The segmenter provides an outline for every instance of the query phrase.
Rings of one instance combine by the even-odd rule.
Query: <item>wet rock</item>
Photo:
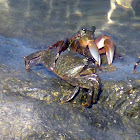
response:
[[[26,47],[24,43],[19,41],[19,40],[0,37],[0,47],[1,45],[0,58],[1,61],[0,66],[0,98],[0,135],[1,139],[53,139],[103,139],[115,140],[130,139],[139,139],[139,135],[140,129],[139,125],[140,123],[139,119],[140,109],[140,97],[139,93],[140,89],[140,79],[135,75],[131,75],[126,81],[124,77],[120,80],[115,77],[113,73],[117,72],[99,72],[102,84],[100,97],[98,103],[93,105],[91,108],[86,108],[81,105],[82,99],[83,101],[86,95],[86,91],[82,90],[80,92],[73,101],[63,104],[61,104],[59,99],[65,94],[71,93],[73,87],[62,80],[46,69],[43,65],[39,65],[33,68],[33,70],[29,73],[25,70],[23,57],[37,50]],[[121,65],[118,65],[118,70],[120,74]],[[118,59],[116,63],[121,63]],[[124,69],[125,71],[125,64]]]
[[[0,0],[0,34],[4,36],[0,36],[0,119],[0,139],[6,140],[16,139],[14,140],[25,139],[47,140],[62,139],[70,140],[75,139],[118,140],[140,140],[140,68],[139,66],[137,70],[138,74],[134,74],[132,73],[134,65],[140,55],[139,39],[140,33],[140,17],[140,7],[139,0],[135,0],[134,7],[136,17],[128,18],[125,18],[130,16],[124,14],[121,23],[120,22],[122,13],[117,16],[120,16],[113,25],[107,24],[107,16],[110,6],[110,2],[102,0],[94,2],[90,0],[83,1],[75,0],[68,1],[60,0],[59,1],[53,0],[48,1],[32,0],[24,1],[26,0]],[[48,46],[59,40],[69,37],[79,30],[82,27],[89,27],[94,26],[98,27],[95,34],[98,36],[102,33],[104,33],[111,36],[115,42],[116,49],[123,57],[123,59],[115,59],[113,65],[116,69],[116,71],[99,71],[99,75],[102,83],[101,92],[98,103],[93,105],[91,108],[86,108],[81,105],[82,101],[86,99],[86,90],[81,90],[77,96],[70,102],[63,104],[60,103],[60,98],[65,94],[69,94],[72,90],[74,88],[62,80],[49,71],[41,64],[33,68],[29,73],[25,70],[23,57],[38,50],[40,48],[44,49]],[[32,48],[38,48],[36,50]]]

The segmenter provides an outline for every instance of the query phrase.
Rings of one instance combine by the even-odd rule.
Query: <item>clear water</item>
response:
[[[101,79],[110,80],[124,80],[131,84],[130,80],[136,79],[140,80],[140,65],[137,69],[137,74],[132,73],[135,62],[139,60],[140,54],[140,0],[134,0],[132,5],[135,15],[133,14],[132,9],[124,9],[121,5],[117,5],[117,9],[112,13],[111,19],[115,22],[112,24],[108,23],[107,15],[110,9],[110,0],[0,0],[0,79],[1,77],[0,91],[3,91],[4,86],[9,87],[14,94],[25,92],[30,94],[34,93],[34,97],[38,97],[38,92],[40,92],[43,97],[45,92],[46,94],[46,89],[50,89],[47,92],[52,97],[57,96],[50,91],[53,90],[57,95],[63,87],[63,84],[60,85],[57,78],[55,80],[53,73],[52,75],[42,66],[35,67],[31,74],[27,73],[25,69],[23,57],[40,49],[44,49],[53,44],[57,41],[63,39],[70,37],[83,27],[90,29],[92,25],[97,27],[95,35],[106,34],[111,36],[115,43],[117,52],[121,55],[123,59],[114,58],[113,64],[117,69],[116,71],[106,72],[100,72],[99,76]],[[64,133],[63,128],[70,132],[74,130],[76,136],[83,139],[88,137],[100,137],[96,139],[104,139],[106,135],[109,135],[109,139],[129,139],[128,135],[135,134],[135,127],[130,130],[131,122],[129,128],[125,127],[120,118],[117,114],[110,116],[115,112],[102,109],[98,110],[93,108],[93,110],[89,109],[85,109],[86,114],[81,114],[81,110],[75,111],[72,104],[62,105],[61,107],[56,100],[49,106],[41,107],[38,110],[42,109],[41,116],[46,122],[47,125],[50,119],[50,129],[55,130],[62,129],[62,134]],[[65,121],[51,119],[50,116],[54,116],[55,113],[60,114]],[[29,104],[25,102],[20,110],[23,111],[23,107]],[[97,126],[100,122],[104,122],[104,126]],[[109,132],[103,129],[109,126],[110,128]],[[96,116],[96,112],[101,116],[101,120]],[[72,124],[76,121],[79,127],[79,128]],[[90,124],[96,124],[96,120],[98,124],[91,128]],[[44,128],[43,120],[39,122],[39,127],[42,122]],[[38,107],[38,104],[33,104],[33,106]],[[54,80],[50,83],[52,76]],[[110,126],[113,120],[113,127]],[[29,85],[30,80],[33,84]],[[14,80],[16,76],[18,80]],[[10,120],[12,128],[15,124],[12,125]],[[35,131],[34,126],[32,131]],[[97,127],[98,130],[93,130]],[[135,137],[132,139],[139,139]],[[43,83],[42,79],[44,80],[44,85]],[[45,112],[43,116],[42,112]],[[79,118],[76,116],[82,116]],[[93,119],[97,117],[97,120]],[[34,113],[30,112],[35,116]],[[37,120],[39,119],[37,115]],[[41,128],[41,133],[43,132]],[[58,127],[58,129],[54,128]]]
[[[20,0],[21,1],[15,0],[0,0],[0,34],[9,37],[15,38],[19,38],[23,40],[28,41],[28,43],[32,45],[31,47],[39,48],[43,48],[61,39],[64,39],[71,36],[76,32],[82,27],[90,28],[91,26],[95,25],[98,31],[106,30],[106,28],[110,29],[114,29],[110,24],[108,24],[107,14],[110,8],[110,0],[99,0],[101,1],[95,0],[70,0],[72,1],[64,0]],[[112,19],[116,20],[115,24],[115,31],[116,37],[123,36],[123,31],[121,28],[121,32],[117,32],[117,27],[124,26],[128,28],[133,28],[137,33],[140,28],[140,6],[138,0],[135,0],[134,9],[136,12],[136,16],[134,17],[129,9],[125,9],[120,6],[119,5],[112,15]],[[107,33],[113,33],[111,30]]]
[[[42,49],[46,48],[51,45],[55,43],[56,41],[70,37],[80,29],[83,27],[90,29],[92,26],[96,26],[96,36],[103,34],[107,34],[111,36],[116,44],[116,48],[123,57],[124,61],[119,60],[115,59],[113,63],[115,66],[123,71],[120,75],[120,71],[116,72],[116,74],[119,74],[119,78],[123,77],[127,77],[127,75],[131,75],[131,77],[139,78],[139,74],[135,75],[132,75],[133,66],[140,56],[140,38],[139,40],[140,32],[140,0],[135,0],[132,5],[135,15],[133,15],[132,9],[126,9],[121,6],[116,4],[117,7],[110,18],[114,21],[113,25],[108,23],[107,15],[110,9],[110,1],[108,0],[74,0],[69,1],[67,0],[20,0],[0,0],[0,35],[16,40],[24,44],[25,48],[20,48],[20,51],[25,53],[19,53],[20,57],[27,55],[31,52],[29,48]],[[101,78],[108,78],[107,73],[105,74],[101,74]],[[136,70],[140,73],[140,67]],[[115,77],[113,72],[112,78]],[[17,49],[18,54],[18,48]]]

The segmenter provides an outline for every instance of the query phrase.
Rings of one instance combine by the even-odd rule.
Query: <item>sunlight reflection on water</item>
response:
[[[124,8],[116,3],[117,8],[111,14],[110,19],[115,22],[108,23],[108,13],[111,7],[109,0],[0,0],[0,64],[1,72],[0,70],[1,83],[0,88],[5,92],[1,96],[1,104],[10,104],[10,108],[14,103],[14,107],[4,111],[4,116],[1,120],[1,125],[4,131],[4,136],[10,136],[14,139],[19,139],[19,134],[15,128],[21,128],[21,137],[25,139],[30,139],[35,137],[35,139],[44,137],[48,138],[54,135],[55,139],[71,139],[70,135],[74,135],[73,139],[95,139],[138,139],[139,126],[137,122],[139,107],[138,109],[139,95],[138,97],[140,78],[140,65],[137,70],[137,74],[132,74],[134,65],[140,55],[140,4],[140,0],[135,0],[132,6],[135,12],[135,17],[131,10]],[[96,26],[95,36],[97,37],[102,34],[110,35],[115,43],[118,54],[122,56],[123,59],[115,58],[112,65],[118,70],[114,71],[100,71],[97,73],[101,79],[103,90],[98,104],[93,105],[93,108],[87,109],[77,106],[77,100],[69,104],[60,104],[59,96],[67,92],[71,92],[72,88],[63,80],[57,77],[54,73],[49,71],[42,64],[34,67],[29,74],[25,69],[25,63],[23,57],[35,52],[41,49],[45,49],[49,46],[62,39],[62,40],[75,34],[82,26],[91,30],[91,26]],[[34,108],[31,116],[31,120],[34,119],[37,127],[33,124],[27,131],[23,132],[24,124],[20,123],[23,117],[26,125],[30,119],[30,115],[27,121],[24,117],[29,110],[25,109],[27,104],[30,105]],[[17,108],[22,101],[17,98],[18,105],[12,97],[19,95],[18,94],[22,95],[21,100],[26,96],[35,99],[36,105],[32,100],[28,102],[27,98],[24,100],[21,108]],[[15,119],[11,120],[7,123],[8,110],[10,110],[10,116]],[[16,118],[21,111],[20,119],[19,122]],[[80,104],[85,95],[84,96],[80,94]],[[110,67],[106,64],[101,66],[105,68]],[[38,104],[38,100],[46,100]],[[24,137],[24,134],[29,136],[31,138]],[[4,117],[6,120],[3,124],[3,120]],[[59,138],[55,137],[59,133]],[[109,106],[111,110],[105,107]],[[131,123],[130,123],[128,118],[130,117]],[[131,106],[128,106],[128,101]]]
[[[110,1],[99,0],[90,1],[92,0],[73,0],[69,1],[65,0],[41,0],[43,1],[38,0],[34,1],[35,0],[27,0],[29,1],[21,0],[20,1],[14,0],[0,0],[0,34],[7,37],[19,39],[26,42],[28,45],[28,47],[39,49],[41,48],[43,49],[55,43],[56,41],[70,37],[75,33],[82,27],[89,28],[90,30],[91,26],[96,26],[97,29],[95,33],[97,36],[101,34],[106,34],[110,35],[113,39],[116,45],[117,50],[124,56],[126,55],[130,58],[136,58],[140,56],[140,49],[139,45],[140,43],[139,39],[140,33],[140,0],[135,0],[134,3],[127,3],[127,10],[124,1],[126,0],[117,0],[116,6],[110,18],[115,22],[112,24],[108,24],[108,18],[107,16],[110,9],[111,8]],[[130,9],[131,5],[132,6],[135,13],[135,17]],[[131,61],[132,64],[136,62]],[[111,0],[112,2],[116,0]],[[123,3],[118,3],[121,1]]]
[[[89,27],[94,25],[98,28],[102,27],[108,21],[107,16],[111,5],[109,1],[99,0],[101,1],[95,0],[94,2],[90,0],[73,0],[69,1],[65,0],[45,0],[41,1],[37,0],[36,1],[32,0],[25,1],[23,0],[19,1],[15,0],[0,0],[0,15],[1,19],[0,24],[0,33],[7,36],[25,38],[31,42],[31,40],[27,38],[30,37],[41,46],[47,44],[44,42],[52,43],[54,40],[58,40],[78,31],[83,26]],[[112,18],[118,24],[125,24],[130,23],[135,26],[139,26],[140,21],[138,13],[139,13],[138,8],[140,8],[140,5],[137,4],[137,8],[135,4],[133,4],[136,12],[136,17],[132,16],[131,11],[118,7],[116,3],[116,11],[115,8],[110,18]],[[43,40],[47,40],[45,42]],[[124,3],[121,4],[124,5]],[[125,19],[125,21],[122,20]],[[116,0],[119,1],[121,0]]]

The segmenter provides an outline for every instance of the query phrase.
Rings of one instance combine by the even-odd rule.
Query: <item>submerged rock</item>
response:
[[[101,92],[98,103],[93,105],[91,108],[86,108],[81,105],[82,100],[84,100],[86,96],[86,91],[82,90],[79,93],[72,101],[64,104],[61,104],[59,99],[65,94],[71,93],[73,87],[62,80],[46,69],[43,65],[39,65],[33,68],[33,69],[29,74],[25,69],[23,56],[24,56],[36,51],[36,50],[26,47],[24,43],[17,40],[0,37],[0,61],[1,59],[0,66],[0,98],[0,135],[1,139],[53,139],[103,139],[114,140],[132,139],[136,140],[140,138],[140,119],[139,121],[140,113],[140,81],[139,77],[133,74],[121,79],[117,78],[117,72],[98,72],[102,83]],[[120,71],[126,70],[127,62],[124,68],[118,65],[119,77],[124,76]],[[118,59],[115,63],[121,63]]]
[[[135,13],[134,17],[126,11],[126,15],[122,10],[117,9],[113,16],[116,17],[114,25],[107,24],[107,16],[110,6],[110,2],[105,0],[95,1],[88,0],[84,1],[74,0],[69,1],[63,0],[41,0],[27,0],[29,1],[21,0],[0,0],[0,34],[4,36],[0,36],[0,120],[0,139],[5,140],[9,140],[13,139],[17,140],[21,139],[50,140],[72,140],[79,139],[83,140],[87,139],[98,140],[140,140],[140,134],[140,65],[137,70],[137,74],[132,73],[134,65],[140,55],[140,38],[140,7],[139,0],[135,0],[133,6]],[[99,99],[97,104],[93,104],[91,108],[86,108],[81,105],[81,103],[86,97],[86,90],[81,90],[74,99],[70,102],[63,104],[60,103],[60,99],[64,94],[68,94],[72,91],[73,87],[68,84],[49,71],[41,64],[33,68],[31,72],[28,73],[25,69],[23,57],[28,55],[36,51],[40,48],[44,49],[59,40],[70,37],[80,29],[93,26],[97,28],[95,35],[106,34],[111,36],[115,43],[117,51],[122,55],[123,59],[115,59],[113,62],[116,71],[100,71],[98,72],[102,85]],[[36,50],[32,48],[39,48]]]

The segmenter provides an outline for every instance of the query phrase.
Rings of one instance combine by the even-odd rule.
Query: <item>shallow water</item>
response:
[[[20,46],[20,43],[24,44],[25,48],[16,48],[21,50],[21,52],[27,52],[20,55],[25,56],[31,53],[27,51],[30,50],[25,47],[30,48],[43,49],[55,43],[56,41],[70,37],[80,29],[83,27],[90,29],[92,26],[96,26],[96,36],[103,34],[107,34],[111,36],[115,42],[116,48],[120,54],[124,57],[124,60],[118,62],[119,60],[114,61],[114,65],[120,69],[123,67],[124,72],[118,78],[127,76],[132,73],[134,63],[139,59],[136,58],[140,57],[140,48],[139,46],[140,42],[139,38],[140,34],[140,1],[136,0],[133,4],[133,6],[135,13],[135,17],[132,13],[131,10],[123,8],[119,5],[112,15],[112,20],[115,20],[114,24],[108,24],[107,14],[110,8],[110,4],[109,0],[108,1],[100,0],[101,1],[95,0],[94,2],[90,0],[73,0],[69,1],[65,0],[59,0],[59,2],[56,0],[29,0],[27,1],[23,0],[19,1],[15,0],[0,0],[0,32],[1,36],[4,36],[15,40]],[[136,78],[139,75],[132,75]],[[107,76],[102,76],[105,78]],[[138,70],[139,73],[139,67]]]
[[[135,16],[133,15],[131,10],[122,8],[121,6],[117,6],[117,8],[112,15],[113,24],[108,24],[107,14],[110,8],[110,1],[108,0],[71,0],[72,1],[64,0],[15,0],[0,0],[0,66],[1,70],[0,74],[1,80],[0,90],[5,91],[5,87],[10,87],[10,92],[16,94],[18,93],[26,95],[31,94],[35,95],[28,96],[39,99],[43,98],[38,96],[38,92],[42,96],[48,96],[48,93],[58,108],[58,116],[60,107],[58,99],[60,95],[57,95],[67,90],[67,86],[64,90],[64,81],[62,81],[52,73],[48,72],[45,67],[41,65],[34,67],[32,73],[27,73],[25,69],[23,57],[40,49],[44,49],[53,44],[57,41],[63,39],[70,37],[83,27],[90,29],[92,26],[96,26],[96,30],[95,35],[106,34],[111,36],[115,43],[117,52],[122,56],[122,59],[114,58],[113,65],[117,70],[109,72],[98,72],[101,79],[109,81],[125,81],[129,85],[133,79],[139,81],[140,79],[140,65],[137,69],[137,74],[132,73],[134,64],[140,57],[140,18],[140,0],[135,0],[132,6],[135,12]],[[85,137],[89,134],[93,137],[92,131],[93,127],[86,130],[86,125],[90,126],[87,120],[91,122],[90,115],[91,114],[95,116],[94,110],[86,110],[87,114],[81,115],[80,111],[76,109],[77,115],[84,116],[88,115],[85,120],[81,120],[86,123],[84,129],[83,129],[86,133],[80,131],[82,127],[79,127],[79,136],[82,132]],[[100,132],[107,133],[111,138],[116,140],[126,138],[122,131],[124,129],[120,120],[120,124],[116,125],[116,130],[122,126],[123,129],[117,134],[115,130],[112,129],[113,133],[111,136],[111,130],[105,132],[99,126],[97,131]],[[73,106],[67,104],[66,107],[64,104],[62,111],[69,116],[69,111],[73,112]],[[46,107],[52,111],[52,113],[48,114],[47,119],[53,114],[57,112],[51,108],[53,105]],[[70,121],[70,127],[75,119],[74,120],[72,115]],[[105,109],[98,109],[102,117],[102,110],[106,113]],[[110,119],[110,113],[108,111],[106,117]],[[99,135],[101,139],[104,139],[101,133]],[[64,125],[68,123],[66,118]],[[59,119],[55,125],[61,122]],[[109,126],[103,123],[105,128]],[[66,128],[71,132],[71,131],[67,126]],[[15,82],[13,78],[17,78]],[[99,112],[95,109],[95,113]],[[109,121],[105,119],[105,123]],[[55,130],[53,125],[51,128]],[[54,97],[57,97],[57,102]],[[75,138],[81,138],[82,136],[77,137]],[[64,120],[63,114],[61,114]],[[99,121],[97,116],[97,122]],[[112,123],[111,119],[109,123]],[[137,140],[137,137],[133,138]],[[43,117],[48,113],[44,112],[46,113]]]
[[[94,25],[99,31],[104,30],[107,28],[111,28],[109,24],[107,24],[108,20],[107,19],[107,14],[109,10],[110,6],[109,0],[108,1],[100,0],[100,2],[96,0],[94,2],[90,0],[73,0],[69,1],[65,0],[59,0],[59,2],[55,0],[29,0],[27,1],[23,0],[19,1],[15,0],[0,0],[1,7],[0,8],[0,34],[8,37],[17,38],[24,41],[28,42],[29,45],[33,45],[31,47],[39,48],[43,48],[50,45],[56,41],[70,37],[82,27],[89,28]],[[135,6],[136,14],[135,18],[131,13],[131,11],[123,9],[119,9],[115,11],[113,15],[115,19],[116,23],[116,31],[119,26],[123,26],[139,30],[140,28],[140,14],[139,7],[138,3],[136,8]],[[115,34],[122,34],[123,30],[121,32]],[[120,12],[122,13],[123,18],[121,17]],[[113,32],[108,32],[111,33]]]

